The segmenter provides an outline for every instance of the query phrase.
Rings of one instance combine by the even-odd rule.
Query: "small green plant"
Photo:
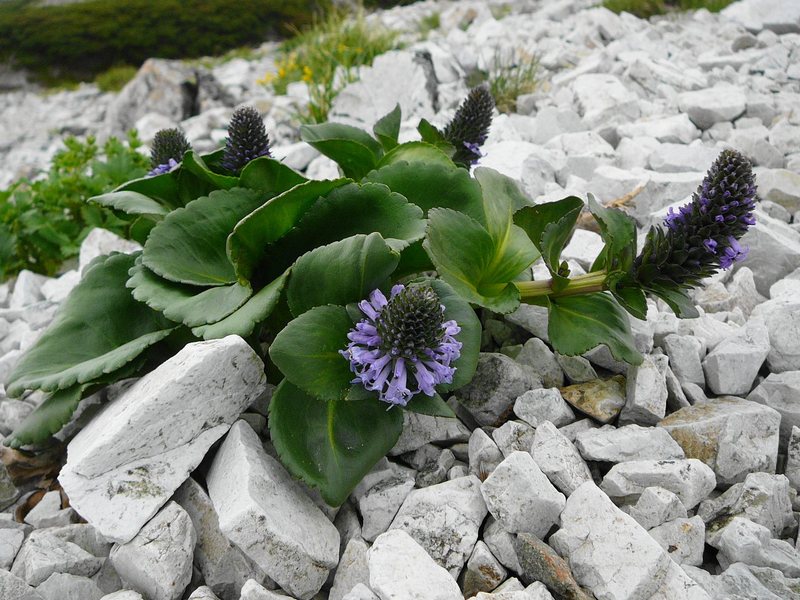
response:
[[[128,231],[128,221],[119,218],[106,208],[86,203],[86,199],[109,190],[132,178],[144,175],[147,170],[148,159],[137,150],[142,145],[133,131],[125,144],[112,137],[100,148],[92,136],[85,141],[68,137],[64,142],[65,148],[56,154],[51,167],[45,178],[36,181],[20,180],[0,193],[0,281],[24,269],[50,275],[54,274],[66,259],[76,256],[83,238],[93,227],[102,227],[123,235]]]
[[[342,10],[333,10],[324,18],[282,45],[279,58],[276,62],[276,72],[267,74],[260,82],[272,87],[277,94],[285,94],[289,83],[303,80],[309,88],[310,102],[306,113],[299,115],[301,122],[320,123],[326,120],[334,98],[347,85],[358,78],[358,67],[371,65],[377,56],[397,47],[398,34],[374,23],[367,23],[363,8],[359,9],[352,15]]]
[[[122,65],[112,67],[102,73],[98,74],[95,78],[95,82],[100,90],[104,92],[116,92],[121,90],[130,80],[134,78],[137,72],[137,68],[129,65]]]
[[[427,38],[430,33],[431,32],[439,29],[441,25],[441,16],[439,12],[435,11],[423,17],[420,20],[418,27],[420,35],[423,39]]]
[[[718,12],[733,2],[733,0],[604,0],[603,6],[617,13],[627,12],[641,18],[648,18],[655,15],[661,15],[670,12],[700,9],[704,8],[712,12]]]
[[[469,75],[467,82],[471,87],[476,86],[483,82],[487,82],[499,112],[508,113],[516,110],[516,101],[518,96],[534,92],[538,86],[539,61],[537,55],[521,50],[515,50],[509,53],[497,49],[495,53],[488,71],[475,71]]]

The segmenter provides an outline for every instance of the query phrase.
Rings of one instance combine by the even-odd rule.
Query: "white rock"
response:
[[[508,421],[492,432],[492,437],[505,458],[515,451],[529,452],[534,438],[535,430],[527,423],[516,421]]]
[[[366,585],[362,583],[358,583],[346,596],[344,596],[342,600],[380,600],[380,598]]]
[[[800,425],[800,370],[769,374],[748,396],[747,399],[771,407],[781,414],[780,432],[780,445],[782,449],[787,446],[793,428]]]
[[[128,254],[140,250],[142,246],[135,242],[124,239],[107,230],[99,228],[96,228],[91,230],[82,243],[80,248],[78,272],[82,273],[85,267],[93,260],[98,257],[114,252],[119,252]]]
[[[679,107],[682,112],[687,113],[692,122],[701,129],[707,129],[718,122],[731,121],[745,113],[746,99],[744,92],[739,87],[728,84],[720,84],[708,89],[686,92],[679,96]]]
[[[687,509],[693,508],[711,492],[717,484],[713,470],[697,459],[687,459],[683,460],[664,460],[658,461],[648,460],[624,462],[616,465],[605,475],[600,488],[612,498],[623,498],[627,497],[638,498],[647,487],[656,486],[662,487],[675,493]]]
[[[680,566],[671,560],[664,581],[656,592],[649,600],[712,600],[712,597],[696,582],[687,575]]]
[[[465,597],[470,597],[479,592],[488,592],[493,590],[507,578],[507,571],[493,555],[486,544],[479,540],[466,564],[466,570],[464,574],[464,581],[462,586]]]
[[[762,211],[755,210],[756,226],[750,228],[741,241],[742,245],[750,248],[746,262],[746,266],[752,270],[758,291],[764,296],[768,295],[770,286],[795,270],[800,262],[800,233],[785,223],[771,217]]]
[[[701,362],[705,355],[705,346],[699,338],[692,336],[669,334],[664,339],[663,346],[664,350],[669,357],[670,368],[681,383],[686,382],[694,383],[701,386],[705,386],[705,378]]]
[[[563,371],[567,379],[572,383],[584,383],[593,381],[599,378],[594,368],[588,360],[582,356],[567,356],[559,353],[555,353],[556,360]]]
[[[694,172],[701,166],[706,165],[710,166],[720,153],[718,149],[694,143],[688,145],[664,143],[655,148],[649,156],[649,168],[658,172]]]
[[[700,137],[700,132],[690,120],[687,114],[683,114],[647,119],[621,125],[616,129],[620,137],[651,137],[661,142],[688,144],[693,140]]]
[[[478,538],[478,531],[487,513],[487,507],[481,495],[481,482],[476,476],[469,476],[420,489],[414,490],[407,496],[390,527],[390,531],[399,529],[409,534],[439,564],[446,568],[452,575],[457,576],[471,553]],[[380,594],[373,584],[372,589]]]
[[[667,357],[655,355],[645,357],[640,365],[628,367],[626,386],[626,403],[620,414],[620,423],[635,423],[645,425],[654,425],[665,416],[667,395],[666,377]]]
[[[20,309],[45,299],[41,292],[41,288],[49,279],[42,275],[26,270],[22,270],[17,277],[11,294],[8,303],[9,308],[14,309]]]
[[[754,309],[752,316],[763,318],[768,331],[769,343],[769,352],[766,358],[768,367],[772,373],[779,373],[785,371],[800,370],[800,301],[795,298],[783,296],[776,299],[765,302]]]
[[[514,542],[516,535],[508,532],[493,517],[489,516],[483,532],[483,541],[492,553],[504,567],[515,573],[521,573],[522,569],[517,556],[514,546]]]
[[[363,539],[352,539],[347,545],[338,565],[329,594],[329,600],[342,600],[358,584],[369,585],[369,571],[367,557],[369,546]]]
[[[143,600],[142,596],[138,592],[131,590],[121,590],[104,596],[101,600]]]
[[[564,373],[553,352],[542,340],[537,337],[533,337],[526,341],[516,358],[516,362],[532,367],[535,373],[540,377],[545,388],[560,387],[564,385]],[[517,413],[522,419],[522,416]]]
[[[80,272],[77,270],[71,270],[58,277],[47,281],[41,286],[41,291],[44,298],[50,302],[60,303],[67,297],[72,290],[80,281]]]
[[[571,441],[549,421],[543,421],[536,429],[533,445],[530,451],[536,463],[558,490],[568,496],[584,482],[592,480],[592,476],[586,463]]]
[[[640,109],[638,101],[634,93],[623,84],[616,76],[608,74],[585,74],[577,77],[571,83],[579,113],[586,123],[593,127],[605,125],[609,120],[617,119],[620,123],[636,120],[640,115]]]
[[[321,588],[329,572],[338,563],[339,535],[337,530],[278,462],[265,452],[257,436],[246,423],[238,421],[231,429],[217,452],[207,477],[209,495],[219,516],[220,530],[269,576],[288,592],[304,600],[311,597]]]
[[[676,494],[666,489],[656,486],[645,488],[635,505],[625,510],[643,527],[649,530],[671,520],[688,517],[686,508]]]
[[[589,460],[619,463],[634,460],[668,460],[685,458],[683,450],[666,431],[657,428],[634,425],[628,425],[614,429],[610,428],[591,429],[577,433],[576,445],[584,459]]]
[[[444,443],[448,444],[467,441],[470,435],[469,429],[456,418],[441,417],[425,415],[403,410],[404,422],[403,430],[399,439],[389,454],[394,456],[415,450],[429,443]]]
[[[357,503],[363,520],[362,529],[362,535],[365,540],[371,542],[388,529],[404,500],[415,486],[415,471],[392,463],[383,458],[362,480],[353,491],[353,498]]]
[[[491,515],[510,533],[529,532],[543,539],[556,522],[565,502],[564,495],[556,490],[528,452],[514,452],[505,459],[481,485],[481,492]]]
[[[133,386],[107,405],[69,444],[67,462],[58,478],[76,511],[109,539],[121,542],[132,540],[143,524],[160,508],[200,462],[210,446],[224,434],[239,415],[264,390],[265,380],[262,361],[239,336],[229,336],[223,339],[188,344],[178,354],[138,381]]]
[[[0,569],[10,569],[16,556],[22,545],[25,537],[24,531],[17,529],[0,529]]]
[[[125,544],[117,544],[111,549],[110,560],[122,580],[151,600],[176,600],[182,596],[192,577],[192,561],[196,540],[196,535],[189,515],[176,503],[170,502],[152,519],[148,522],[134,538]]]
[[[795,490],[800,489],[800,428],[793,426],[788,445],[785,475],[789,480],[791,485]]]
[[[5,569],[0,569],[0,596],[5,600],[45,600],[34,588],[30,586],[23,580],[17,577]]]
[[[503,174],[516,180],[522,181],[527,170],[527,159],[538,151],[538,147],[532,143],[521,141],[509,140],[495,143],[488,143],[481,148],[485,155],[480,162],[481,166],[494,169]]]
[[[191,594],[186,600],[219,600],[218,596],[207,586],[201,586],[194,590]]]
[[[725,17],[735,21],[751,31],[757,32],[763,29],[767,29],[780,33],[800,32],[800,7],[791,0],[743,0],[726,7],[721,14]]]
[[[702,362],[708,388],[716,394],[725,395],[741,395],[749,393],[761,366],[771,351],[769,332],[764,322],[753,318],[738,334],[725,340],[711,350]],[[800,318],[797,325],[800,329]]]
[[[290,597],[270,591],[265,588],[253,579],[249,579],[244,585],[241,592],[240,600],[292,600]]]
[[[456,582],[445,569],[438,565],[414,539],[402,530],[391,530],[378,537],[368,553],[370,588],[376,592],[381,600],[462,600],[463,596]]]
[[[28,523],[38,529],[49,527],[55,527],[61,525],[66,525],[78,519],[77,516],[72,508],[61,509],[61,494],[57,491],[53,491],[45,494],[37,505],[29,511],[25,518],[25,522]]]
[[[705,523],[698,515],[691,518],[678,518],[664,523],[649,530],[648,533],[656,540],[675,562],[682,565],[686,564],[698,567],[703,561],[703,554],[705,543]]]
[[[105,594],[91,579],[74,575],[55,573],[44,582],[37,587],[37,592],[46,600],[100,600]]]
[[[469,440],[468,450],[469,454],[469,472],[483,480],[503,461],[504,457],[494,440],[480,428],[476,428],[472,433]]]
[[[773,539],[768,528],[741,517],[735,517],[714,537],[709,539],[709,543],[720,551],[718,558],[722,566],[726,567],[735,562],[743,562],[749,565],[768,567],[780,570],[785,575],[789,577],[800,577],[800,553],[790,544],[782,540]]]
[[[25,541],[14,562],[11,572],[31,585],[38,586],[54,573],[65,573],[83,576],[91,576],[99,570],[103,560],[92,555],[73,543],[64,541],[43,531],[35,536],[31,536]]]
[[[549,538],[550,545],[567,560],[577,582],[591,591],[597,597],[606,600],[649,600],[664,580],[671,561],[666,553],[631,517],[621,512],[593,482],[587,482],[578,488],[567,500],[561,519],[561,528]]]

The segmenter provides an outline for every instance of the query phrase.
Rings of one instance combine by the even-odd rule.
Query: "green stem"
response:
[[[514,282],[520,292],[522,302],[528,302],[533,299],[544,296],[553,297],[559,297],[592,293],[602,291],[606,289],[604,284],[607,273],[604,271],[596,271],[569,279],[567,286],[556,293],[552,290],[553,279],[534,281]]]

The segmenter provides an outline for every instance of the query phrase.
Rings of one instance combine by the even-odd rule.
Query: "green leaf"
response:
[[[456,167],[450,160],[448,165],[435,162],[430,163],[420,162],[396,162],[373,171],[368,174],[365,181],[385,184],[393,191],[403,195],[410,202],[422,208],[426,216],[429,209],[438,207],[454,209],[464,213],[480,222],[484,219],[483,199],[480,186],[475,179],[471,178],[467,170]]]
[[[452,161],[440,148],[425,142],[407,142],[397,146],[386,154],[378,163],[377,168],[379,168],[399,162],[436,164],[448,168],[459,169]]]
[[[126,284],[131,290],[134,298],[161,312],[170,320],[183,323],[189,327],[194,327],[217,322],[228,316],[243,305],[252,296],[252,290],[249,285],[231,284],[233,285],[205,288],[172,282],[160,277],[137,261],[136,265],[130,271],[130,278]]]
[[[355,487],[380,459],[388,453],[399,438],[403,425],[402,411],[395,409],[388,410],[385,404],[374,400],[354,401],[334,400],[326,402],[310,396],[285,380],[277,387],[270,403],[269,414],[270,437],[283,463],[293,474],[320,491],[322,498],[331,506],[340,506]]]
[[[177,208],[183,205],[179,196],[178,171],[171,172],[151,177],[150,176],[132,180],[116,188],[113,192],[120,192],[127,191],[139,193],[152,199],[162,205],[165,209],[170,210]]]
[[[191,330],[193,334],[206,340],[223,338],[229,335],[238,335],[244,338],[250,336],[257,324],[263,322],[273,311],[279,300],[289,274],[289,270],[254,294],[244,305],[222,320],[212,324],[196,327]]]
[[[505,211],[509,209],[514,213],[523,208],[530,206],[531,201],[522,191],[516,181],[492,169],[485,167],[477,167],[474,172],[474,176],[481,186],[484,202],[484,209],[486,216],[484,222],[491,233],[498,223],[500,227],[505,227]]]
[[[278,195],[308,180],[307,179],[283,163],[267,156],[252,160],[242,169],[239,179],[239,186],[274,195]]]
[[[467,301],[503,313],[513,311],[519,304],[519,291],[512,281],[538,257],[538,252],[522,230],[510,224],[510,212],[508,216],[509,227],[501,237],[495,240],[481,224],[466,215],[453,210],[436,208],[429,211],[429,222],[427,236],[423,245],[442,278],[449,284]]]
[[[162,277],[174,282],[205,286],[218,286],[237,282],[236,272],[226,252],[226,240],[238,222],[264,203],[264,193],[242,188],[236,188],[231,190],[219,190],[191,202],[184,208],[176,209],[154,227],[144,247],[143,264]]]
[[[272,360],[289,381],[305,391],[323,400],[334,400],[343,398],[348,391],[353,374],[350,370],[348,360],[339,353],[348,343],[347,334],[354,326],[344,307],[328,305],[315,307],[296,318],[280,331],[270,347],[269,353]]]
[[[365,131],[351,126],[338,123],[326,123],[317,125],[302,125],[300,131],[302,140],[310,145],[339,164],[345,176],[358,180],[374,168],[383,154],[383,146]]]
[[[454,146],[444,138],[443,134],[433,125],[424,118],[420,120],[417,130],[420,134],[422,141],[435,146],[443,151],[448,157],[452,158],[456,150]]]
[[[650,284],[646,291],[650,292],[663,300],[679,318],[697,318],[699,313],[694,303],[683,290],[673,289],[657,284]]]
[[[181,167],[217,189],[230,189],[239,185],[239,178],[234,176],[224,175],[216,173],[211,170],[200,156],[193,151],[187,151],[184,156]]]
[[[562,354],[570,356],[580,355],[601,344],[606,344],[615,359],[639,365],[643,359],[636,349],[627,315],[609,294],[601,292],[589,294],[551,298],[548,326],[548,334],[555,350]]]
[[[63,303],[50,326],[19,361],[7,381],[7,394],[12,397],[19,396],[25,389],[39,389],[50,392],[89,382],[120,368],[141,354],[145,349],[166,337],[177,325],[135,299],[125,286],[129,269],[133,266],[136,255],[113,254],[98,261],[85,272],[83,278]]]
[[[293,315],[297,316],[316,306],[331,304],[343,305],[364,299],[375,289],[387,281],[397,266],[400,258],[398,253],[392,250],[378,233],[367,235],[361,234],[315,249],[299,258],[293,267],[287,290],[287,301]]]
[[[634,282],[628,273],[623,271],[615,271],[606,276],[605,284],[614,297],[630,314],[639,319],[646,320],[647,310],[647,306],[645,294],[635,281]]]
[[[418,394],[410,400],[405,409],[410,412],[429,416],[440,417],[455,418],[456,414],[444,400],[437,393],[430,397],[424,394]]]
[[[636,245],[637,231],[634,219],[619,209],[604,207],[597,202],[592,194],[588,194],[588,201],[589,207],[600,228],[600,234],[606,244],[599,260],[593,265],[592,270],[598,270],[605,269],[609,271],[616,270],[629,271],[636,255]]]
[[[227,241],[227,251],[230,261],[234,266],[236,274],[240,280],[250,280],[255,267],[262,257],[267,246],[281,238],[296,226],[305,212],[316,203],[319,198],[326,195],[336,188],[347,184],[348,178],[326,181],[306,181],[271,199],[239,221],[234,227]]]
[[[398,102],[393,110],[376,122],[373,128],[373,132],[385,151],[388,151],[397,146],[401,122],[401,109]]]
[[[158,202],[145,195],[138,192],[128,191],[121,191],[117,192],[111,192],[97,196],[91,197],[88,201],[132,215],[166,215],[169,211]]]

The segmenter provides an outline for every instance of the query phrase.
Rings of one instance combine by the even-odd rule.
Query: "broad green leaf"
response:
[[[636,243],[637,233],[635,221],[629,215],[618,209],[604,207],[597,202],[592,194],[588,194],[588,201],[589,207],[600,228],[600,233],[605,243],[605,247],[598,262],[593,265],[592,270],[598,270],[603,269],[629,271],[636,255]]]
[[[269,157],[260,157],[250,162],[242,169],[239,179],[239,186],[275,195],[279,195],[295,186],[305,182],[306,178],[281,162]]]
[[[303,125],[300,130],[302,140],[310,145],[339,164],[345,176],[358,180],[373,169],[383,154],[383,146],[365,131],[351,126],[338,123],[326,123],[317,125]]]
[[[130,181],[118,187],[112,192],[120,192],[127,191],[139,193],[156,201],[166,209],[171,210],[179,207],[183,205],[180,199],[178,179],[179,175],[179,170],[151,177],[148,176]]]
[[[308,393],[323,400],[334,400],[343,398],[348,391],[353,374],[350,370],[348,360],[339,353],[348,343],[347,334],[354,326],[344,307],[330,305],[315,307],[296,318],[278,333],[269,350],[270,358],[288,380]]]
[[[640,364],[643,359],[636,349],[627,315],[609,293],[598,292],[589,294],[551,298],[548,326],[548,334],[555,350],[562,354],[570,356],[580,355],[601,344],[605,344],[615,358],[632,364]]]
[[[189,327],[194,327],[217,322],[228,316],[243,305],[252,296],[252,290],[249,285],[236,284],[206,288],[173,282],[163,279],[138,262],[130,271],[130,278],[126,284],[131,290],[134,298],[161,312],[170,320],[183,323]]]
[[[145,195],[138,192],[128,191],[121,191],[117,192],[112,192],[89,198],[88,202],[93,202],[97,204],[118,210],[130,215],[166,215],[169,211],[160,203]]]
[[[397,146],[401,122],[401,109],[398,102],[393,110],[376,122],[373,128],[373,132],[385,151],[388,151]]]
[[[405,408],[407,411],[428,416],[452,418],[456,417],[455,413],[439,394],[434,394],[434,396],[428,396],[424,394],[418,394],[411,399]]]
[[[458,168],[446,154],[440,149],[433,145],[426,142],[407,142],[397,146],[386,154],[378,163],[377,168],[379,168],[399,162],[435,164],[451,168]]]
[[[130,226],[128,231],[128,235],[130,239],[135,241],[143,246],[153,228],[158,223],[147,216],[140,216],[133,221]]]
[[[331,304],[343,305],[364,299],[375,289],[387,281],[397,266],[400,258],[398,253],[392,250],[378,233],[367,235],[361,234],[315,249],[299,258],[293,267],[287,290],[287,301],[293,315],[297,316],[316,306]]]
[[[39,389],[50,392],[89,382],[120,368],[141,354],[145,349],[166,337],[177,325],[133,298],[130,292],[125,286],[129,269],[133,266],[136,255],[113,254],[103,260],[97,262],[85,272],[82,280],[73,290],[61,306],[52,323],[20,360],[7,380],[7,394],[12,397],[19,396],[26,389]]]
[[[522,208],[530,206],[531,201],[522,191],[516,181],[492,169],[484,167],[477,167],[474,172],[474,176],[481,186],[484,203],[485,220],[483,221],[492,235],[497,227],[505,227],[506,220],[505,213],[509,208],[513,214]]]
[[[420,121],[417,129],[420,134],[422,141],[435,146],[443,151],[448,157],[452,158],[456,151],[455,147],[445,139],[442,133],[433,125],[423,117]]]
[[[605,284],[614,297],[630,314],[639,319],[646,320],[647,310],[647,306],[645,294],[639,286],[631,278],[628,272],[620,271],[615,271],[606,276]]]
[[[238,222],[264,203],[264,193],[242,188],[229,190],[217,190],[188,204],[185,208],[177,209],[171,213],[152,230],[144,247],[143,264],[160,276],[173,282],[205,286],[216,286],[230,284],[237,281],[236,273],[226,252],[226,240]]]
[[[664,301],[679,318],[695,318],[700,315],[695,305],[683,290],[672,289],[658,284],[651,284],[646,291],[655,295]]]
[[[465,300],[502,313],[510,312],[519,305],[519,291],[511,282],[538,257],[538,253],[523,231],[512,225],[501,239],[495,240],[481,224],[464,214],[448,209],[436,209],[430,210],[427,236],[423,245],[442,278],[456,290]]]
[[[239,185],[239,178],[234,176],[224,175],[213,172],[199,155],[192,151],[187,151],[184,156],[181,167],[187,171],[193,174],[199,179],[209,184],[217,189],[230,189]]]
[[[332,400],[328,402],[312,397],[285,380],[277,387],[270,403],[269,414],[270,437],[283,463],[293,474],[320,491],[322,498],[331,506],[340,506],[360,481],[394,445],[402,432],[403,422],[402,411],[395,408],[388,410],[384,403],[373,400],[356,401]]]
[[[287,279],[289,273],[288,271],[254,294],[241,307],[225,318],[213,324],[196,327],[191,330],[193,334],[206,340],[223,338],[229,335],[238,335],[244,338],[250,336],[257,324],[263,322],[271,314],[278,302]]]
[[[403,195],[410,202],[422,208],[426,216],[429,209],[438,207],[454,209],[464,213],[480,222],[484,220],[483,200],[480,186],[475,179],[471,178],[467,170],[456,167],[449,159],[449,164],[417,162],[396,162],[373,171],[368,174],[365,181],[385,184],[393,191]]]
[[[336,188],[348,183],[348,178],[326,181],[306,181],[273,198],[240,220],[233,228],[227,240],[227,253],[239,279],[243,281],[251,278],[256,265],[261,259],[267,246],[281,238],[296,226],[305,212],[316,203],[319,198],[326,195]]]
[[[307,211],[294,230],[267,250],[265,264],[270,275],[288,268],[299,256],[319,246],[360,234],[379,233],[393,250],[401,251],[410,244],[423,238],[426,224],[421,209],[384,185],[371,183],[359,184],[351,183],[337,188],[318,201]]]

